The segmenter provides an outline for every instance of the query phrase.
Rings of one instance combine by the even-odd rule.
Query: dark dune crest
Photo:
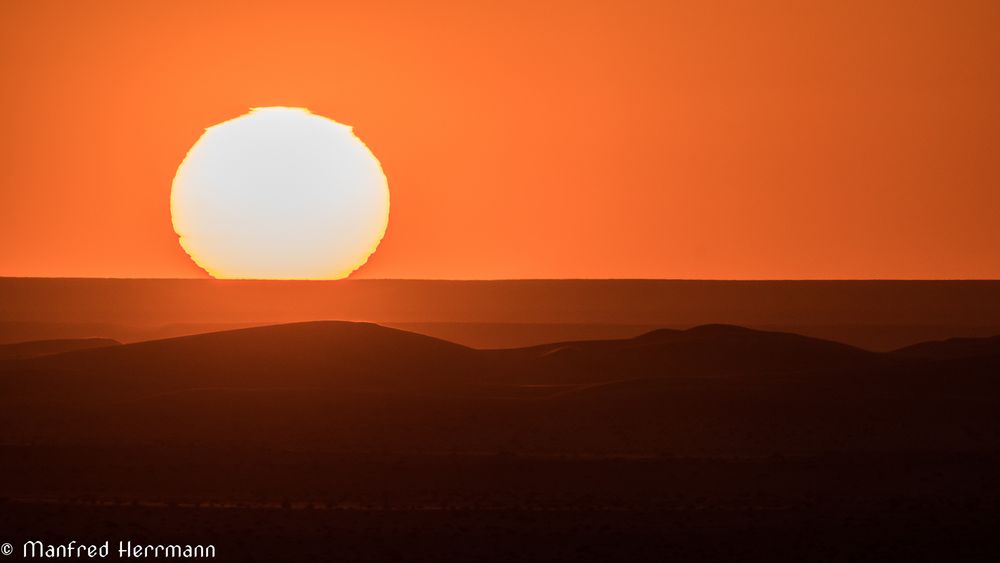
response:
[[[393,371],[425,371],[427,367],[447,368],[455,361],[476,363],[480,368],[492,363],[515,365],[536,375],[541,366],[548,371],[605,372],[610,380],[653,376],[694,375],[727,371],[750,373],[798,370],[910,359],[953,359],[996,354],[1000,349],[1000,338],[963,338],[922,343],[889,353],[872,352],[838,342],[786,332],[768,331],[727,324],[704,324],[684,330],[658,329],[631,338],[559,342],[522,348],[479,350],[437,338],[373,323],[329,320],[249,327],[126,344],[107,339],[56,340],[0,346],[0,352],[24,347],[24,355],[35,349],[46,351],[29,357],[34,368],[57,367],[83,372],[95,368],[141,368],[150,374],[167,370],[224,367],[228,371],[274,369],[289,373],[301,368],[341,371],[346,364],[385,368],[393,365]]]
[[[674,335],[681,333],[707,335],[726,335],[745,334],[759,332],[765,332],[738,325],[723,323],[708,323],[695,326],[684,330],[664,329],[653,330],[636,338],[654,337],[667,334]]]
[[[838,451],[981,450],[1000,447],[995,362],[977,357],[945,362],[869,352],[838,343],[786,333],[713,325],[680,331],[659,330],[634,338],[556,343],[521,349],[477,350],[430,337],[368,323],[325,321],[256,327],[59,354],[9,363],[0,379],[0,440],[68,441],[119,440],[123,443],[246,443],[357,451],[510,451],[600,453],[698,452],[747,453]]]
[[[0,342],[102,335],[129,342],[243,326],[342,318],[366,320],[413,330],[480,348],[507,348],[589,338],[601,339],[631,337],[658,327],[685,328],[708,321],[786,331],[850,343],[868,349],[887,351],[929,339],[1000,334],[1000,281],[705,281],[683,280],[505,280],[483,281],[407,280],[342,280],[334,283],[252,281],[0,278]]]
[[[0,360],[20,360],[75,351],[110,347],[122,345],[118,341],[107,338],[83,338],[81,339],[59,339],[37,340],[0,345]]]
[[[1000,355],[1000,336],[979,338],[955,338],[918,343],[893,351],[892,355],[900,357],[919,359],[949,360],[965,358]]]
[[[395,385],[420,386],[454,378],[454,373],[465,373],[476,351],[443,340],[368,323],[340,321],[312,321],[223,331],[129,344],[108,348],[75,351],[33,359],[26,365],[34,372],[49,373],[55,390],[70,388],[92,396],[120,397],[162,393],[201,387],[346,387]],[[92,380],[87,389],[80,389],[80,375]],[[18,380],[26,382],[24,374]]]
[[[593,383],[645,377],[711,376],[756,373],[793,372],[851,366],[858,367],[888,360],[879,354],[836,342],[788,333],[763,331],[732,325],[703,325],[685,330],[659,329],[629,339],[566,342],[496,352],[500,355],[517,359],[532,370],[527,372],[531,378],[540,372],[563,383]]]
[[[92,360],[124,357],[159,356],[186,352],[203,351],[212,356],[280,356],[289,358],[306,353],[314,353],[320,356],[341,353],[359,354],[363,352],[372,353],[390,349],[400,353],[417,350],[440,353],[462,353],[471,349],[458,344],[412,332],[382,326],[373,323],[329,320],[259,326],[219,331],[125,344],[115,352],[84,350],[63,353],[52,360],[60,362],[87,362]]]
[[[872,356],[873,352],[851,345],[826,339],[806,336],[790,332],[755,329],[736,325],[724,324],[706,324],[696,326],[685,330],[659,329],[642,334],[632,339],[638,341],[689,341],[700,340],[721,342],[722,341],[747,340],[763,345],[774,344],[790,346],[814,346],[840,350],[846,353],[862,354]]]

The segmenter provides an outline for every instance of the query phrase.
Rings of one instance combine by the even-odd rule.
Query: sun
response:
[[[378,246],[388,225],[389,197],[388,182],[377,158],[354,133],[352,128],[302,108],[268,107],[252,109],[249,113],[207,128],[181,162],[172,184],[170,204],[173,226],[182,247],[199,266],[216,278],[245,279],[343,279],[365,263]]]

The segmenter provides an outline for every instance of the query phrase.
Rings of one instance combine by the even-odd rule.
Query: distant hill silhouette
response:
[[[867,280],[813,281],[612,280],[342,280],[335,282],[106,279],[0,278],[0,343],[98,335],[129,342],[253,326],[338,318],[362,320],[414,331],[479,348],[527,346],[546,342],[630,337],[658,327],[687,328],[711,321],[795,333],[844,342],[864,348],[885,351],[927,340],[959,336],[975,337],[1000,334],[1000,281]]]
[[[787,333],[752,330],[737,326],[716,324],[699,326],[686,330],[659,329],[630,339],[558,343],[496,353],[497,357],[514,356],[531,368],[531,377],[547,377],[576,382],[602,382],[637,377],[675,376],[716,376],[755,373],[796,371],[871,363],[879,359],[880,355],[843,344]]]
[[[981,338],[953,338],[945,340],[920,343],[899,349],[893,352],[894,356],[921,359],[937,359],[941,360],[1000,355],[1000,336]]]
[[[1000,447],[1000,357],[980,354],[994,339],[945,346],[948,351],[875,353],[820,339],[721,325],[708,325],[682,331],[660,329],[630,339],[557,343],[511,350],[476,350],[437,339],[367,323],[327,321],[258,327],[0,362],[0,440],[12,441],[131,444],[254,444],[342,451],[496,451],[604,453],[793,453],[823,451],[986,451]]]
[[[331,321],[318,321],[241,329],[129,344],[110,349],[81,350],[40,358],[30,365],[37,370],[56,370],[69,380],[81,372],[100,381],[90,381],[111,395],[171,391],[190,388],[215,387],[342,387],[346,386],[377,387],[383,382],[423,386],[439,379],[450,379],[475,357],[475,351],[456,344],[417,334],[366,323]]]
[[[0,345],[0,360],[23,359],[55,354],[78,350],[116,346],[121,344],[115,340],[104,338],[86,338],[84,339],[63,339],[41,340],[14,343]]]

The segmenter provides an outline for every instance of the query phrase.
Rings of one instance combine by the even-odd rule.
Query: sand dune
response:
[[[610,381],[639,377],[721,375],[796,371],[843,366],[855,366],[880,361],[881,355],[839,343],[787,333],[754,330],[730,325],[703,325],[686,330],[660,329],[629,339],[559,343],[495,353],[497,357],[514,358],[526,365],[528,377],[545,378],[549,382],[562,381],[589,382]]]
[[[945,340],[919,343],[896,350],[893,354],[902,357],[926,359],[952,359],[1000,355],[1000,336],[980,338],[953,338]]]
[[[72,351],[113,346],[121,344],[113,339],[101,338],[86,338],[84,339],[63,339],[41,340],[13,343],[0,345],[0,360],[24,359]]]
[[[868,352],[842,344],[788,334],[709,324],[685,331],[659,330],[629,339],[559,343],[514,350],[476,350],[428,337],[371,324],[329,321],[259,327],[65,353],[2,364],[4,438],[121,443],[265,443],[350,451],[502,451],[622,453],[677,452],[751,453],[857,450],[976,450],[1000,447],[1000,381],[996,357],[979,355],[982,345],[967,342],[951,351],[949,361]]]
[[[443,280],[342,280],[338,282],[0,278],[0,343],[41,339],[105,336],[129,342],[250,326],[328,319],[362,320],[418,332],[477,347],[520,347],[562,340],[626,338],[660,327],[686,328],[710,322],[786,331],[845,342],[868,349],[885,351],[927,340],[958,336],[977,337],[1000,333],[1000,281],[876,281],[538,280],[447,281]]]

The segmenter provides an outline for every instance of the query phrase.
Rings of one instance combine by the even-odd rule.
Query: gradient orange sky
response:
[[[302,106],[351,126],[379,158],[389,180],[393,211],[382,247],[354,277],[401,278],[999,278],[1000,266],[1000,2],[536,2],[108,2],[4,2],[0,12],[4,121],[0,169],[0,276],[204,277],[179,246],[169,216],[170,183],[179,163],[204,128],[262,105]]]

